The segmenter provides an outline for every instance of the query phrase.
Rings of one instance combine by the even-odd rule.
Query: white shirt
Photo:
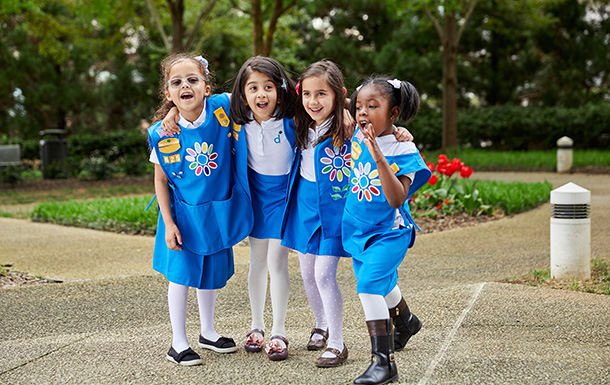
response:
[[[320,137],[324,135],[329,129],[333,118],[331,117],[319,126],[308,129],[308,146],[304,149],[301,152],[300,175],[307,180],[311,182],[316,182],[315,169],[315,147]]]
[[[377,137],[377,142],[380,149],[385,156],[391,156],[417,152],[417,148],[413,142],[399,142],[393,134],[392,134],[379,137]],[[398,209],[396,209],[394,223],[392,229],[396,229],[404,225],[404,219]],[[412,182],[416,173],[412,172],[411,173],[403,174],[408,177]]]
[[[196,128],[200,126],[205,122],[206,116],[206,108],[205,110],[206,102],[205,98],[204,101],[202,112],[198,118],[192,123],[187,120],[181,115],[179,115],[179,120],[178,124],[183,128],[188,129],[192,129]],[[157,164],[161,164],[160,163],[156,154],[156,151],[152,150],[149,159],[151,163]]]
[[[293,155],[292,147],[288,141],[284,132],[283,119],[277,120],[272,118],[259,124],[255,119],[244,125],[247,140],[248,156],[248,166],[258,173],[265,175],[285,175],[289,174],[291,167]]]

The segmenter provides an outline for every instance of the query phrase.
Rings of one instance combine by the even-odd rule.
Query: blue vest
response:
[[[169,182],[171,197],[172,214],[183,238],[183,247],[196,254],[208,255],[231,247],[245,238],[251,230],[253,221],[251,204],[248,196],[247,175],[233,166],[239,159],[239,151],[235,151],[231,133],[237,129],[227,114],[229,110],[229,97],[225,94],[208,97],[206,103],[206,120],[202,125],[194,129],[182,129],[179,135],[171,135],[162,129],[158,121],[148,129],[150,147],[155,151],[161,166]]]
[[[320,217],[323,237],[328,239],[341,236],[341,217],[345,204],[349,186],[350,168],[350,140],[339,146],[334,143],[334,138],[330,137],[323,142],[316,145],[314,151],[316,183],[318,191],[318,213]],[[288,199],[295,199],[295,183],[300,176],[300,167],[301,153],[297,150],[290,174]],[[282,227],[282,235],[284,230],[288,215],[289,205],[287,205],[283,218]]]
[[[364,136],[357,127],[352,140],[352,172],[348,197],[346,203],[345,210],[349,215],[344,216],[344,221],[349,221],[350,223],[344,223],[344,245],[349,246],[350,241],[360,243],[360,250],[364,250],[366,242],[370,237],[381,234],[386,231],[390,231],[394,223],[396,209],[391,207],[385,198],[377,170],[376,164],[363,140]],[[393,156],[386,156],[387,161],[397,177],[415,171],[415,175],[408,192],[409,197],[427,182],[431,174],[419,152],[415,152]],[[407,199],[399,209],[407,226],[412,225],[417,227],[410,213]],[[354,218],[358,218],[359,224],[352,223]],[[413,233],[411,240],[411,247],[415,237]]]

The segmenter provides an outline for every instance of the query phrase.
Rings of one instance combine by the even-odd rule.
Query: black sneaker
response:
[[[199,346],[203,348],[212,350],[218,353],[231,353],[236,351],[237,347],[233,339],[225,337],[220,337],[217,341],[213,342],[204,338],[201,334],[199,337]]]
[[[201,365],[202,361],[201,357],[196,353],[189,347],[189,348],[179,353],[178,354],[172,346],[166,356],[168,360],[174,363],[184,366],[188,366]]]

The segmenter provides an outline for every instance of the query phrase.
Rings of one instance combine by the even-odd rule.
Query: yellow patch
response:
[[[222,127],[228,127],[230,122],[230,121],[227,115],[222,107],[219,107],[218,109],[213,112],[216,116]]]
[[[167,154],[172,153],[177,151],[181,148],[180,143],[178,138],[168,138],[162,140],[158,142],[159,152]]]
[[[164,161],[164,163],[176,163],[181,162],[181,158],[180,154],[175,154],[173,155],[165,156],[163,157]]]
[[[233,126],[233,135],[236,141],[237,140],[239,139],[239,132],[241,131],[242,127],[241,125],[238,125],[234,123]]]
[[[400,169],[396,163],[393,163],[390,167],[394,173],[395,174],[400,171]]]
[[[361,154],[362,152],[361,146],[356,142],[352,142],[351,157],[355,160],[357,160]]]

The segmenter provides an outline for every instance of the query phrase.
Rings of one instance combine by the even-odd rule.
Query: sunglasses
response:
[[[168,81],[168,85],[172,88],[174,89],[178,89],[182,86],[183,82],[186,82],[189,86],[193,87],[198,85],[200,81],[205,82],[205,80],[203,77],[194,75],[186,78],[173,78]]]

